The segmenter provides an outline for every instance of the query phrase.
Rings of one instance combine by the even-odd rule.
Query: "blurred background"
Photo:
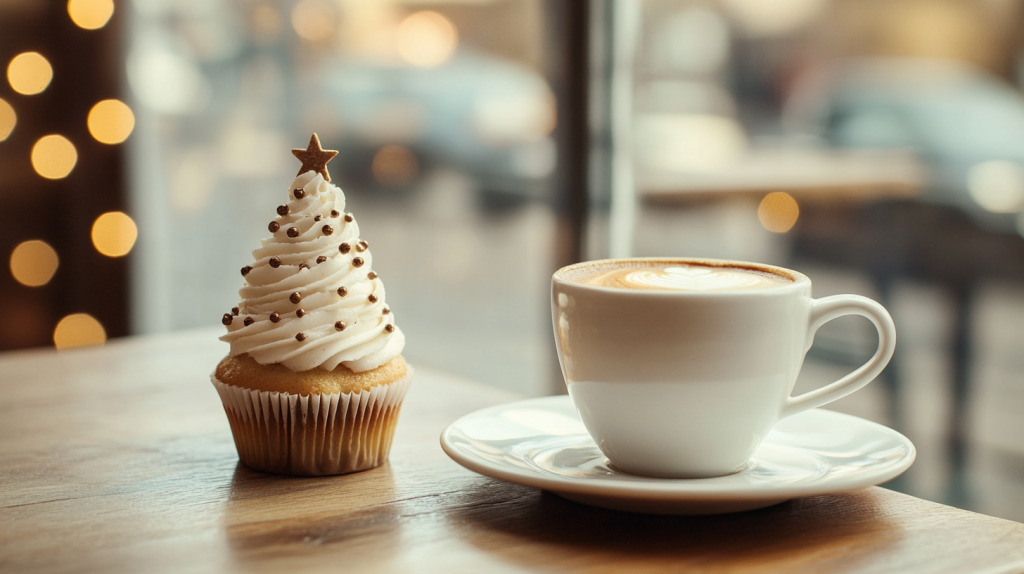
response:
[[[816,297],[849,291],[881,300],[893,313],[900,335],[896,357],[878,382],[830,407],[898,427],[920,448],[916,466],[887,487],[996,516],[1024,520],[1024,38],[1024,0],[465,0],[452,2],[327,0],[273,1],[241,0],[0,0],[0,207],[0,248],[10,264],[0,278],[0,350],[95,345],[117,337],[217,326],[221,314],[237,301],[240,276],[298,165],[288,150],[305,145],[312,131],[340,155],[329,165],[367,239],[408,343],[408,360],[530,396],[564,392],[553,348],[547,297],[551,271],[574,261],[612,256],[700,256],[761,261],[796,268],[812,277]],[[800,391],[837,379],[871,355],[876,337],[868,322],[848,317],[822,328],[797,384]]]

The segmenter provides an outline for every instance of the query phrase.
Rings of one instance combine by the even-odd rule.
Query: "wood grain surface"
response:
[[[455,418],[479,408],[517,397],[420,367],[404,407],[389,465],[371,471],[330,478],[292,478],[257,473],[239,465],[224,413],[208,376],[225,351],[214,330],[115,342],[97,350],[11,352],[0,357],[0,572],[713,572],[1024,572],[1024,525],[963,511],[877,488],[794,501],[761,511],[712,517],[673,517],[634,515],[583,506],[543,492],[486,478],[464,469],[445,457],[437,441],[441,430]]]

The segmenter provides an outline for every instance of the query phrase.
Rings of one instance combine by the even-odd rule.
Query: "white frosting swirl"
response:
[[[733,269],[696,266],[668,267],[663,269],[634,271],[625,276],[625,283],[642,287],[662,289],[687,290],[718,290],[747,289],[774,285],[778,283],[759,274]]]
[[[310,171],[299,175],[289,188],[288,214],[274,219],[281,226],[253,252],[254,261],[240,292],[239,313],[227,327],[228,333],[220,338],[231,344],[230,355],[248,354],[261,364],[281,363],[293,371],[304,371],[317,367],[331,371],[340,363],[357,372],[374,369],[401,353],[405,340],[401,330],[394,326],[394,316],[385,305],[385,289],[379,278],[371,279],[372,257],[368,248],[361,251],[357,222],[345,222],[345,198],[341,189],[325,180],[319,173]],[[291,191],[300,188],[306,193],[302,199],[296,199]],[[302,297],[298,305],[289,299],[296,291]],[[272,257],[277,257],[281,265],[275,269],[269,264]],[[297,237],[288,237],[288,229],[298,229]],[[276,311],[281,319],[275,324],[270,318]],[[345,242],[351,247],[343,254],[339,248]],[[357,256],[364,261],[358,268],[353,262]],[[329,236],[323,230],[328,224],[334,230]],[[344,322],[344,329],[339,331],[334,324]],[[343,297],[337,290],[344,286],[347,292]],[[251,317],[255,321],[246,327],[244,321]],[[296,313],[300,308],[306,313],[300,318]],[[301,342],[296,337],[300,332],[306,337]],[[339,214],[332,218],[332,210]]]

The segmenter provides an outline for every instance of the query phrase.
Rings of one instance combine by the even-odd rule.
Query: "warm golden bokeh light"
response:
[[[14,128],[17,122],[17,116],[12,106],[4,100],[0,98],[0,141],[6,140]]]
[[[404,19],[398,27],[397,46],[399,55],[409,63],[422,67],[436,67],[449,60],[457,47],[458,37],[456,28],[445,16],[433,11],[422,11],[413,14]]]
[[[78,26],[84,29],[91,30],[102,28],[108,22],[114,11],[114,4],[112,0],[69,0],[67,7],[68,12],[73,22]]]
[[[21,243],[12,251],[9,262],[11,272],[16,281],[26,286],[35,287],[47,284],[51,279],[58,267],[59,261],[56,251],[46,242],[39,240],[30,240]]]
[[[769,194],[761,201],[758,211],[759,220],[765,229],[778,233],[784,233],[790,230],[795,224],[799,216],[799,208],[794,198],[786,192],[774,192]]]
[[[102,324],[90,315],[83,313],[76,313],[64,317],[55,328],[53,336],[54,343],[57,349],[65,349],[74,347],[103,344],[106,340],[106,334]]]
[[[121,212],[107,212],[98,217],[93,224],[91,235],[94,247],[102,254],[109,257],[120,257],[129,253],[133,247],[137,237],[137,227],[134,221],[127,215]]]
[[[324,0],[302,0],[293,9],[291,15],[291,22],[296,32],[302,39],[312,42],[318,42],[330,39],[335,32],[335,16],[334,9]]]
[[[388,145],[377,151],[372,161],[371,168],[375,178],[379,184],[391,187],[399,187],[409,183],[417,176],[419,169],[418,162],[415,156],[408,148],[398,145]]]
[[[117,144],[123,142],[131,133],[134,127],[135,119],[132,110],[124,103],[115,99],[107,99],[99,102],[93,106],[89,113],[87,122],[90,133],[97,141],[107,144]]]
[[[37,52],[25,52],[16,56],[10,61],[7,72],[9,83],[16,92],[26,95],[38,94],[46,89],[52,79],[53,71],[51,66],[47,59]]]
[[[60,179],[66,177],[73,169],[77,161],[77,152],[73,144],[63,136],[57,135],[48,135],[39,139],[32,149],[31,158],[33,167],[38,174],[47,179]]]

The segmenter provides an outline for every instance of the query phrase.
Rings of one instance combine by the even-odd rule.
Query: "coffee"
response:
[[[697,478],[726,475],[747,467],[755,450],[780,419],[843,397],[876,378],[892,355],[896,330],[887,312],[879,304],[854,294],[812,299],[810,279],[798,272],[762,264],[707,259],[653,258],[591,261],[565,267],[553,274],[551,299],[554,339],[568,392],[590,436],[615,467],[631,474],[665,478]],[[872,358],[854,372],[816,391],[792,397],[794,384],[817,329],[825,322],[850,313],[870,318],[878,332],[878,347]]]
[[[564,279],[583,284],[624,289],[655,290],[706,291],[763,289],[792,284],[792,279],[765,269],[749,267],[703,264],[691,262],[653,261],[634,260],[620,264],[584,265],[568,270]]]

